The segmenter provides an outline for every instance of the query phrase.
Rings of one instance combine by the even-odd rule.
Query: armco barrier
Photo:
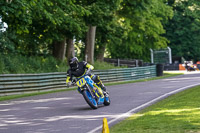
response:
[[[0,77],[0,96],[6,95],[19,94],[25,93],[28,92],[35,92],[56,89],[66,89],[66,85],[65,83],[66,77],[66,73],[64,72],[54,72],[56,73],[51,73],[31,74],[1,74]],[[102,81],[105,82],[125,81],[132,80],[142,79],[146,78],[155,77],[156,75],[156,66],[146,66],[148,67],[143,67],[127,68],[119,69],[101,70],[97,70],[93,71],[93,73],[100,76]]]

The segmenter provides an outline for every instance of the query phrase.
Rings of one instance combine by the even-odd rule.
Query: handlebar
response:
[[[90,67],[86,72],[85,75],[88,75],[91,71]]]
[[[78,79],[74,79],[70,82],[72,82],[72,85],[76,84],[77,80]]]

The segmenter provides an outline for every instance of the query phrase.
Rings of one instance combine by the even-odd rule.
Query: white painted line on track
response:
[[[137,107],[132,109],[129,111],[123,114],[122,114],[115,118],[109,121],[108,120],[108,125],[120,119],[129,117],[134,114],[136,113],[133,113],[137,110],[141,109],[154,103],[157,101],[162,99],[166,97],[176,93],[178,92],[186,89],[189,88],[199,85],[200,85],[200,83],[196,84],[190,85],[183,87],[182,87],[173,91],[166,93],[152,100]],[[102,128],[102,124],[101,126],[99,126],[92,130],[87,133],[94,133],[101,129]]]

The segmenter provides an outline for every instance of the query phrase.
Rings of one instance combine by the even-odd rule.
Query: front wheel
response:
[[[110,100],[109,96],[105,96],[104,101],[104,105],[106,106],[110,105]]]
[[[92,97],[91,93],[87,90],[84,90],[83,93],[82,93],[85,100],[92,109],[97,109],[98,107],[96,100]]]

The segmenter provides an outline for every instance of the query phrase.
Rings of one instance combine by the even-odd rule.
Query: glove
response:
[[[71,80],[70,82],[66,82],[67,87],[68,89],[70,85],[71,87],[72,82],[71,84]]]
[[[70,77],[67,77],[66,79],[66,83],[70,82]]]
[[[69,79],[71,78],[67,77],[66,82],[66,83],[68,86],[71,85],[71,81]]]
[[[67,83],[69,87],[70,86],[72,85],[72,82],[69,82]]]

